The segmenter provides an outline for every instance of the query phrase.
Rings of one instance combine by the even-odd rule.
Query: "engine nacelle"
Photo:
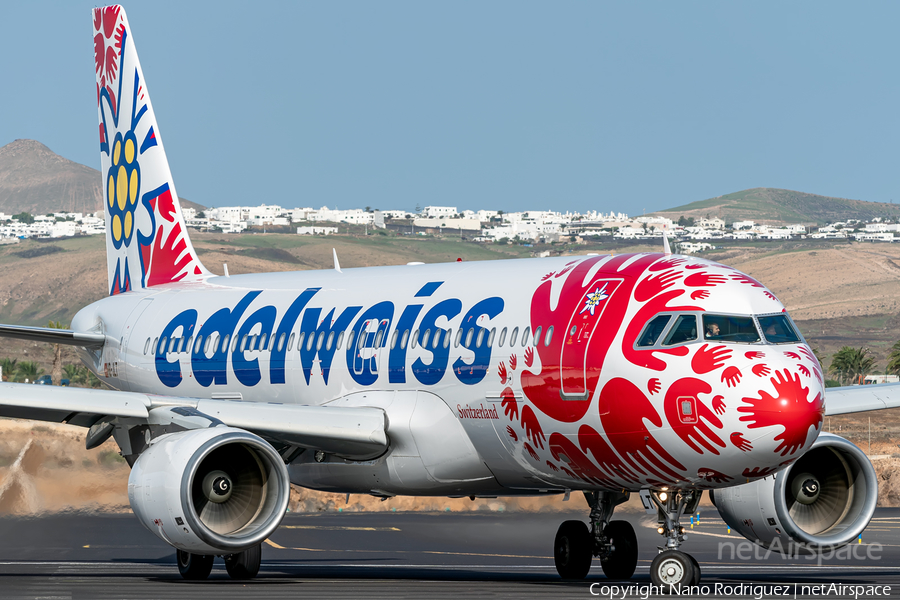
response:
[[[720,515],[729,526],[748,539],[764,547],[784,553],[813,552],[840,547],[854,540],[861,534],[874,514],[878,493],[877,477],[869,458],[856,446],[840,436],[823,433],[806,453],[793,464],[772,476],[742,485],[715,490],[711,495]]]
[[[279,526],[286,512],[290,493],[288,473],[282,459],[272,446],[258,436],[243,430],[221,426],[169,434],[158,437],[137,459],[130,474],[128,488],[130,504],[135,514],[145,527],[172,546],[196,554],[227,554],[240,552],[262,542]]]

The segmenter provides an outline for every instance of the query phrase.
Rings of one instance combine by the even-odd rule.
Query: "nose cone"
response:
[[[738,419],[746,424],[748,430],[776,427],[783,429],[774,435],[774,452],[784,457],[797,455],[798,451],[812,444],[820,431],[824,413],[824,390],[817,371],[814,377],[802,364],[781,365],[765,382],[761,379],[756,382],[758,389],[754,395],[743,397],[741,406],[736,410],[743,415]]]

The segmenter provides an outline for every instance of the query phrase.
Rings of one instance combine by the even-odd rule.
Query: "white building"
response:
[[[426,206],[422,214],[424,217],[437,218],[447,217],[456,215],[458,212],[456,207],[428,206]]]
[[[334,227],[318,226],[302,226],[297,228],[297,235],[330,235],[338,232],[338,228]]]

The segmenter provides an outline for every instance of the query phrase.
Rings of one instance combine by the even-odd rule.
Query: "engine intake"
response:
[[[174,547],[197,554],[218,554],[239,552],[262,542],[280,525],[287,508],[290,486],[286,468],[279,454],[262,438],[243,430],[227,427],[214,427],[159,436],[136,460],[129,478],[129,499],[134,513],[149,530]]]
[[[743,485],[716,490],[711,495],[720,515],[731,528],[764,547],[783,552],[797,551],[798,547],[812,551],[842,546],[856,539],[866,527],[874,513],[878,492],[877,476],[867,456],[854,444],[836,435],[823,433],[806,453],[792,465],[772,476]]]

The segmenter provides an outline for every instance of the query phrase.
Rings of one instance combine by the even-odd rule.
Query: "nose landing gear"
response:
[[[615,507],[628,499],[629,493],[609,492],[583,492],[591,509],[590,516],[590,530],[582,521],[566,521],[559,527],[554,544],[554,558],[559,575],[565,579],[582,579],[586,577],[590,569],[592,558],[597,556],[601,561],[601,566],[608,579],[628,579],[633,575],[637,562],[637,542],[633,527],[626,521],[610,521]]]
[[[650,574],[653,584],[660,586],[695,586],[699,584],[701,573],[699,565],[691,555],[681,552],[679,548],[686,538],[679,519],[686,514],[694,514],[699,503],[702,491],[690,490],[662,491],[650,490],[648,496],[657,509],[659,525],[657,531],[666,538],[665,546],[659,547],[660,552],[651,563]]]

